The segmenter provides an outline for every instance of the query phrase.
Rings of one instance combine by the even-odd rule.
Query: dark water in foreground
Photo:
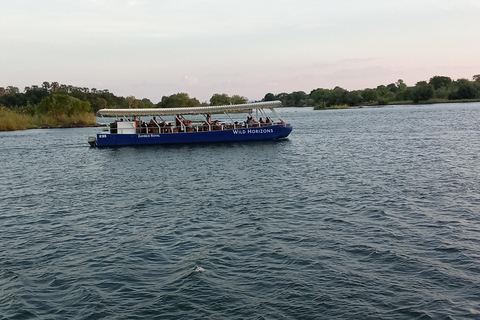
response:
[[[173,146],[129,147],[113,149],[90,149],[85,139],[98,128],[35,130],[0,133],[0,319],[480,319],[480,104],[430,106],[401,106],[384,108],[316,112],[309,110],[282,110],[283,118],[294,125],[289,141],[251,143]]]

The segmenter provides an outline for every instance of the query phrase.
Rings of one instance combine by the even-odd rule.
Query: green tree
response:
[[[267,93],[263,99],[261,100],[264,101],[272,101],[276,100],[276,99],[275,95],[271,93]]]
[[[226,94],[215,94],[211,97],[210,101],[210,105],[215,106],[225,105],[229,105],[231,104],[231,100],[229,96]]]
[[[365,88],[361,94],[363,98],[364,101],[367,102],[371,103],[376,101],[378,100],[378,96],[377,91],[376,89],[367,88],[366,90]]]
[[[138,108],[139,100],[136,99],[135,96],[127,96],[127,99],[129,108]],[[97,90],[94,87],[92,90],[93,93],[96,93]]]
[[[157,104],[158,107],[165,108],[191,107],[199,106],[200,102],[195,98],[190,98],[188,94],[186,93],[178,93],[170,96],[163,96],[161,102]]]
[[[346,102],[345,97],[348,92],[348,91],[338,86],[332,90],[328,100],[327,101],[327,106],[337,105],[341,105],[346,104]]]
[[[85,113],[91,112],[92,110],[89,102],[83,101],[62,93],[57,94],[53,94],[43,99],[38,105],[37,109],[40,113],[47,114],[51,115],[57,119],[63,116],[70,116]]]
[[[233,95],[230,100],[231,100],[232,105],[233,104],[243,104],[247,103],[248,99],[245,97],[243,97],[239,95]]]
[[[350,106],[355,106],[359,105],[363,102],[363,98],[361,92],[362,91],[349,91],[345,96],[345,102]]]
[[[307,99],[310,97],[303,91],[294,91],[296,92],[292,92],[288,97],[288,99],[287,106],[294,107],[302,107],[307,105]]]
[[[477,91],[473,83],[471,82],[467,79],[460,79],[458,80],[457,81],[458,89],[456,93],[456,99],[473,99],[477,98]]]
[[[412,99],[411,96],[411,92],[410,88],[406,85],[402,79],[399,79],[396,83],[397,88],[398,88],[396,93],[395,94],[395,100],[398,101],[407,101]]]
[[[96,112],[101,109],[104,109],[108,107],[108,105],[107,101],[103,98],[96,96],[91,103],[91,106],[94,112]]]
[[[435,76],[431,78],[430,79],[428,83],[433,86],[435,90],[436,90],[443,87],[446,88],[452,83],[452,79],[450,77],[442,76]]]
[[[387,87],[391,92],[396,93],[398,89],[397,85],[394,83],[390,83],[392,84],[388,84]]]
[[[415,103],[417,103],[420,101],[426,101],[432,98],[434,94],[434,89],[433,85],[430,84],[425,81],[419,81],[415,86],[412,91],[412,98]]]
[[[395,100],[395,93],[394,93],[390,91],[379,97],[378,98],[378,102],[380,105],[384,105],[388,104],[393,101]]]
[[[376,88],[378,96],[383,96],[387,94],[389,92],[391,92],[389,88],[384,85],[380,85]]]
[[[140,99],[138,106],[138,108],[154,108],[155,106],[149,99],[145,98],[141,100]]]

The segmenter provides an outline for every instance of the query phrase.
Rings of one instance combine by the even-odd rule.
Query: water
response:
[[[35,130],[0,133],[1,154],[0,199],[0,319],[417,319],[480,319],[480,103],[426,106],[410,106],[334,111],[314,111],[307,109],[282,109],[283,118],[295,127],[288,141],[92,149],[85,140],[99,128]]]

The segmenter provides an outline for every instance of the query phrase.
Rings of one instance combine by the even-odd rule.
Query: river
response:
[[[278,111],[294,128],[288,140],[276,142],[254,142],[94,149],[88,146],[87,138],[100,128],[31,130],[0,133],[0,319],[469,319],[480,319],[480,103],[470,103],[319,111],[286,108]]]

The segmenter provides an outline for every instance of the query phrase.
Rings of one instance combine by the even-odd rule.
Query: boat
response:
[[[172,108],[118,109],[100,109],[97,114],[103,117],[116,117],[115,121],[109,123],[105,120],[106,130],[93,136],[88,137],[88,143],[93,147],[105,147],[135,145],[171,144],[244,141],[257,140],[275,140],[287,138],[292,130],[292,126],[284,122],[274,109],[282,106],[281,101],[270,101],[231,105]],[[218,115],[224,113],[223,121],[212,120],[212,115]],[[243,116],[242,121],[232,119]],[[243,117],[247,114],[247,120]]]

